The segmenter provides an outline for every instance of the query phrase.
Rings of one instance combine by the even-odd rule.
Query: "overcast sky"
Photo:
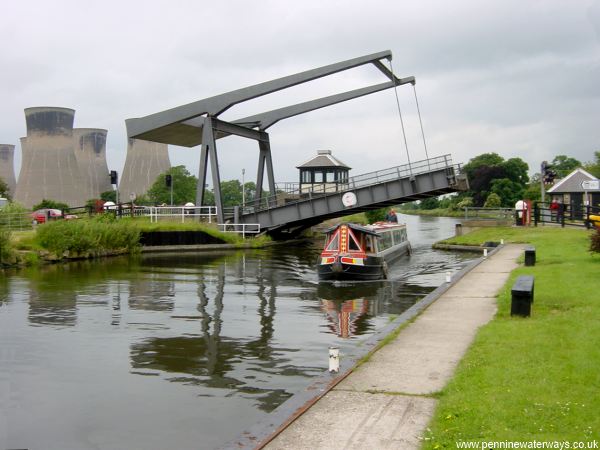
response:
[[[398,76],[415,76],[429,156],[451,154],[454,161],[463,163],[482,152],[496,152],[506,158],[519,156],[529,163],[532,174],[542,161],[563,153],[588,162],[600,148],[600,0],[404,1],[225,1],[221,2],[168,0],[123,1],[33,0],[26,2],[3,2],[0,13],[0,143],[16,145],[17,176],[20,165],[19,138],[25,135],[24,107],[57,106],[76,109],[75,127],[108,129],[107,157],[109,169],[122,170],[127,146],[124,119],[140,117],[207,97],[312,68],[388,49],[393,52],[393,69]],[[320,149],[330,149],[357,174],[406,163],[407,159],[394,92],[390,90],[283,121],[269,129],[277,181],[297,181],[297,166]],[[387,80],[371,65],[236,106],[221,117],[227,120]],[[244,168],[247,180],[255,177],[258,154],[257,144],[233,137],[217,141],[222,179],[240,178]],[[398,88],[411,161],[426,157],[411,85]],[[199,148],[169,147],[172,165],[184,164],[194,175],[198,172]]]

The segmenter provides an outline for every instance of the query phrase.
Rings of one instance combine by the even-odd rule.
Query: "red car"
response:
[[[41,223],[45,223],[47,216],[51,220],[56,219],[63,218],[62,210],[56,209],[39,209],[32,213],[31,216],[33,220],[33,223],[37,224]],[[75,219],[78,217],[75,215],[68,214],[63,217],[67,220],[71,219]]]

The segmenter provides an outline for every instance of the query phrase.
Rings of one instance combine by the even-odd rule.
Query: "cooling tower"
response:
[[[85,199],[99,199],[101,193],[114,190],[110,182],[110,177],[106,159],[106,142],[107,130],[102,129],[80,128],[75,128],[73,132],[74,150],[85,189]]]
[[[128,139],[128,146],[126,159],[119,187],[120,200],[125,201],[129,201],[131,194],[138,196],[145,194],[155,181],[159,175],[171,168],[168,153],[168,145],[136,139]]]
[[[8,186],[10,193],[11,197],[14,197],[16,182],[14,168],[14,150],[15,146],[7,144],[0,144],[0,177]]]
[[[80,175],[79,168],[73,149],[73,124],[75,111],[67,108],[49,107],[36,107],[25,109],[27,132],[27,137],[21,139],[22,147],[22,162],[21,169],[15,192],[15,200],[29,208],[45,199],[53,200],[65,203],[71,206],[82,206],[87,201],[85,186]]]

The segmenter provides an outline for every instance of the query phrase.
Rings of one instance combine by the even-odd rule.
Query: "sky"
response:
[[[101,0],[31,0],[27,2],[3,2],[0,11],[0,144],[15,144],[16,176],[21,165],[19,138],[26,134],[24,108],[39,106],[75,108],[75,127],[108,129],[107,156],[109,170],[123,170],[127,145],[125,121],[261,82],[383,50],[392,50],[394,72],[398,77],[416,76],[416,90],[425,137],[423,141],[413,88],[409,85],[397,88],[401,115],[392,89],[282,121],[269,129],[276,182],[298,181],[298,166],[322,149],[330,149],[337,158],[352,167],[351,176],[425,159],[448,154],[459,164],[483,152],[495,152],[506,158],[523,157],[534,174],[542,162],[562,153],[589,162],[600,149],[600,0],[473,0],[437,1],[427,0],[263,1]],[[386,81],[380,71],[369,65],[238,105],[221,116],[223,120],[232,120],[267,110]],[[258,161],[258,144],[235,136],[217,141],[221,179],[255,178]],[[185,165],[191,173],[198,174],[199,148],[168,147],[172,165]],[[407,135],[405,144],[400,117]]]

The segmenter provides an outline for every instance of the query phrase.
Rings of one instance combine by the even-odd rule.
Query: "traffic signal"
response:
[[[541,174],[544,184],[552,184],[557,176],[557,175],[556,171],[554,171],[551,165],[550,165],[545,161],[543,161],[541,165]]]
[[[172,175],[168,174],[166,175],[165,176],[165,181],[166,187],[170,188],[172,185]]]
[[[115,170],[111,171],[110,172],[110,176],[111,184],[114,185],[118,184],[118,176],[117,171],[113,171]]]

